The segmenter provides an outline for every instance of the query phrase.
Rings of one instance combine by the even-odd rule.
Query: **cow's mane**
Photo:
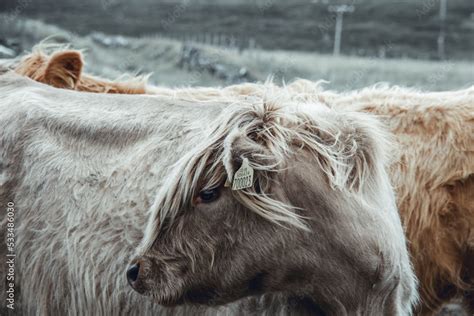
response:
[[[232,182],[234,173],[235,157],[240,163],[245,156],[256,173],[256,186],[232,192],[235,197],[249,209],[266,219],[279,225],[308,229],[304,217],[298,214],[298,209],[273,198],[271,192],[271,186],[275,185],[273,180],[276,173],[288,167],[288,158],[303,150],[312,153],[332,189],[344,192],[363,203],[371,205],[376,197],[374,193],[380,188],[379,177],[387,162],[382,149],[388,138],[376,121],[365,115],[351,113],[350,118],[320,104],[297,104],[289,102],[281,102],[284,97],[280,94],[273,94],[271,98],[265,98],[246,102],[241,101],[224,109],[220,116],[210,125],[207,138],[179,160],[170,176],[162,186],[152,207],[142,249],[147,249],[152,245],[162,227],[174,219],[183,208],[191,203],[199,191],[214,188],[221,185],[226,181]],[[236,143],[242,144],[242,139],[250,140],[236,150]],[[361,139],[369,134],[370,144]],[[363,130],[370,126],[370,131]]]

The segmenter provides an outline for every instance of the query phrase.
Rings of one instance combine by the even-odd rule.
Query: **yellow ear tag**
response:
[[[244,158],[241,166],[236,172],[234,176],[232,187],[232,190],[239,190],[247,188],[252,186],[253,185],[253,181],[254,171],[249,164],[248,158]]]

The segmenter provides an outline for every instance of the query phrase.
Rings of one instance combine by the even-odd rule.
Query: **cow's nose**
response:
[[[127,279],[129,284],[134,288],[136,288],[136,281],[138,280],[140,269],[140,263],[138,262],[129,267],[126,274],[127,274]]]

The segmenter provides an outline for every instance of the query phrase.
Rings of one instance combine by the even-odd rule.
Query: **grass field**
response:
[[[333,15],[328,12],[328,3],[343,2],[355,4],[355,11],[344,18],[342,53],[346,55],[365,56],[377,56],[382,52],[389,58],[437,59],[437,38],[439,31],[439,0],[354,0],[338,1],[312,0],[301,1],[262,0],[258,1],[238,0],[213,1],[173,0],[84,0],[80,1],[66,0],[61,1],[51,0],[1,0],[0,5],[0,12],[20,13],[31,18],[42,19],[48,23],[52,23],[85,36],[93,30],[111,34],[119,34],[136,37],[161,34],[175,38],[186,36],[199,36],[203,34],[226,34],[244,42],[253,37],[257,45],[263,49],[271,50],[276,49],[325,53],[332,52],[335,20]],[[446,53],[449,59],[473,59],[474,43],[474,1],[469,0],[448,1],[448,9],[446,35]]]
[[[193,44],[200,52],[201,57],[205,58],[228,69],[240,69],[245,68],[256,81],[264,81],[271,75],[276,82],[289,81],[298,78],[329,81],[328,88],[339,90],[360,88],[380,82],[415,87],[426,90],[446,90],[463,88],[474,84],[474,63],[467,61],[448,61],[442,62],[405,59],[385,59],[361,57],[337,57],[316,53],[285,51],[246,50],[242,52],[208,45]],[[55,35],[55,40],[72,43],[73,47],[86,50],[87,71],[110,78],[115,78],[126,72],[134,74],[142,74],[153,73],[151,80],[154,84],[173,86],[208,86],[225,85],[231,83],[207,71],[197,71],[179,67],[179,62],[183,44],[175,40],[159,37],[126,38],[126,44],[122,47],[108,47],[93,40],[91,36],[84,36],[68,32],[60,28],[29,19],[25,19],[7,26],[0,23],[1,36],[18,40],[26,50],[48,36]]]

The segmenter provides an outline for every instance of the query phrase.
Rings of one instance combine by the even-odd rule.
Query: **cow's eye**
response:
[[[205,203],[209,203],[215,201],[220,195],[220,188],[213,188],[215,189],[204,190],[199,193],[199,198],[200,202]]]

